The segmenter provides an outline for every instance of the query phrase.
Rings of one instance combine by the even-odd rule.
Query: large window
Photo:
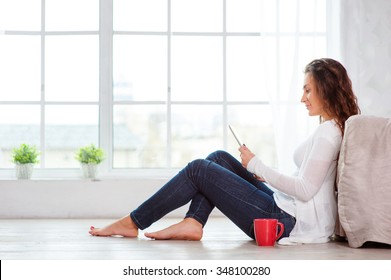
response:
[[[73,156],[78,148],[92,143],[106,149],[106,158],[101,171],[105,174],[144,169],[162,169],[182,167],[192,159],[204,157],[213,150],[220,149],[236,152],[237,146],[226,125],[232,124],[249,147],[271,165],[277,166],[276,140],[276,112],[282,113],[281,108],[297,111],[305,118],[300,108],[301,81],[297,82],[306,63],[313,58],[327,55],[327,0],[53,0],[0,0],[0,166],[2,177],[10,176],[13,165],[9,158],[12,148],[24,143],[36,145],[40,150],[39,176],[45,177],[56,172],[66,176],[77,176],[78,163]]]

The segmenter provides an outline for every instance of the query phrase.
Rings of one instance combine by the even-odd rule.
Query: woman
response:
[[[320,124],[316,131],[295,151],[294,160],[298,168],[296,175],[288,176],[269,168],[244,145],[239,148],[241,163],[224,151],[214,152],[206,158],[192,161],[156,193],[127,216],[103,228],[91,227],[89,233],[95,236],[121,235],[128,237],[137,237],[139,229],[143,230],[168,213],[191,201],[188,212],[182,221],[160,231],[145,234],[148,238],[159,239],[200,240],[203,234],[203,229],[212,210],[216,207],[250,237],[254,239],[253,222],[254,218],[276,218],[286,226],[279,244],[314,243],[327,242],[333,233],[336,215],[336,203],[334,194],[337,160],[340,148],[345,122],[349,117],[360,112],[352,87],[351,82],[344,67],[337,61],[330,59],[317,59],[308,64],[305,69],[305,77],[301,102],[305,104],[310,116],[320,116]],[[272,191],[264,182],[266,182],[278,191]]]

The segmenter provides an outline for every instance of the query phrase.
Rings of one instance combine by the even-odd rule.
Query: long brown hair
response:
[[[344,66],[337,61],[329,58],[323,58],[321,59],[316,59],[309,63],[305,68],[304,74],[310,74],[314,80],[317,91],[319,96],[323,102],[324,110],[329,116],[333,117],[340,129],[343,135],[344,134],[345,122],[350,116],[360,114],[360,109],[358,105],[357,98],[353,92],[351,81]]]

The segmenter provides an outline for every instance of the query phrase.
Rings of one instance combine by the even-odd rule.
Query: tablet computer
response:
[[[239,145],[240,146],[244,145],[243,144],[243,143],[238,136],[234,129],[230,124],[229,127],[229,128],[235,138]]]

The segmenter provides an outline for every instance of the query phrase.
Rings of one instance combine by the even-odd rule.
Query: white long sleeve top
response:
[[[292,176],[285,175],[265,165],[261,160],[256,157],[252,158],[248,164],[247,170],[265,179],[267,183],[277,190],[274,195],[274,199],[279,207],[296,218],[296,223],[288,238],[284,238],[280,240],[279,244],[316,243],[323,243],[328,241],[334,230],[337,212],[336,200],[334,190],[336,175],[337,160],[341,145],[342,137],[340,130],[334,121],[327,121],[322,123],[310,137],[296,149],[294,156],[294,161],[298,171]]]

